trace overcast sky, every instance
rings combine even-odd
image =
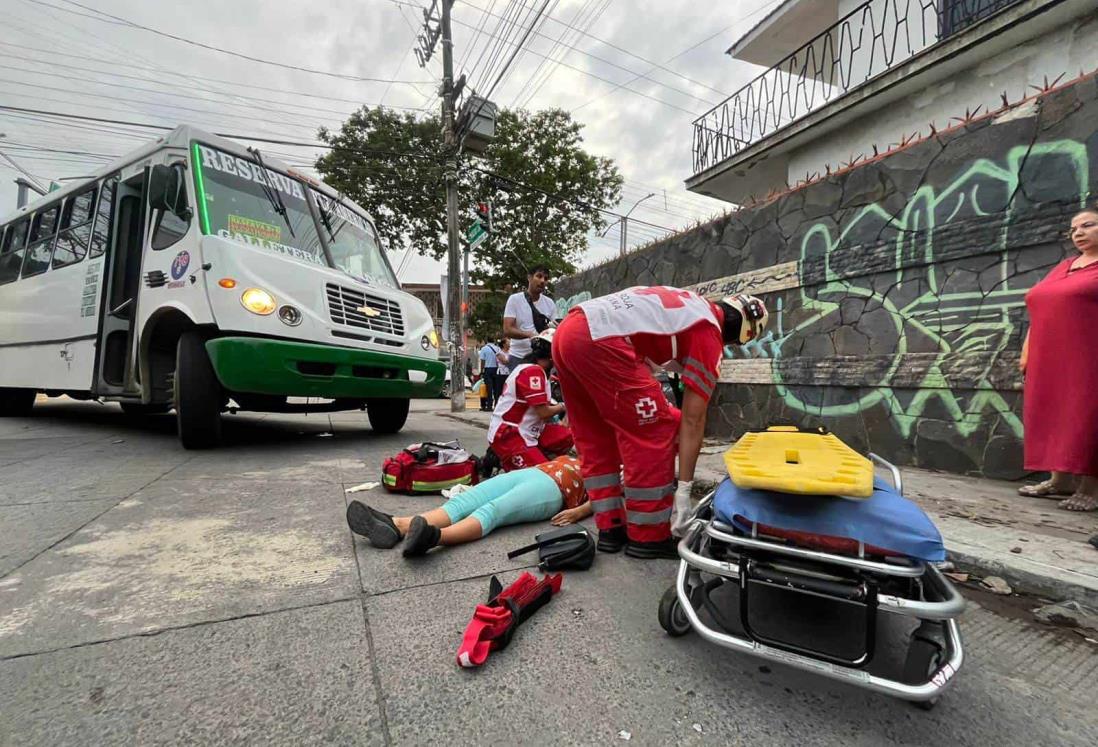
[[[314,141],[317,126],[335,127],[360,104],[436,109],[441,52],[422,70],[411,51],[427,0],[327,0],[319,4],[279,0],[192,0],[182,3],[113,0],[0,0],[5,32],[0,37],[0,104],[153,124],[190,124],[223,133]],[[760,68],[728,58],[723,52],[779,0],[736,0],[712,3],[665,0],[549,0],[546,14],[491,98],[502,106],[567,108],[584,127],[585,148],[615,161],[626,180],[621,213],[653,191],[632,217],[661,227],[676,228],[721,211],[725,204],[686,192],[681,183],[690,175],[691,121],[761,72]],[[151,138],[149,129],[71,122],[0,111],[0,151],[45,183],[61,177],[81,175]],[[458,0],[453,9],[456,65],[482,92],[496,37],[515,21],[523,34],[543,0]],[[197,42],[280,63],[345,75],[411,82],[386,83],[351,80],[253,62],[153,34],[97,14],[95,10]],[[437,282],[440,267],[428,259],[412,258],[400,278],[412,282]],[[616,226],[603,238],[593,237],[583,265],[614,255],[619,245]],[[5,212],[15,204],[14,169],[0,157],[0,206]],[[307,148],[265,145],[265,150],[298,164],[310,164],[317,151]],[[660,236],[663,231],[630,222],[629,245]],[[399,267],[404,252],[393,252],[389,258]]]

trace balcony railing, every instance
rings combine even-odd
[[[913,57],[917,53],[1022,0],[869,0],[828,28],[695,121],[693,137],[694,174],[698,174]]]

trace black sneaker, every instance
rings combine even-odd
[[[678,559],[677,541],[672,539],[655,542],[639,542],[629,541],[625,548],[625,555],[641,559],[656,559],[661,558]]]
[[[441,532],[439,528],[429,524],[422,516],[416,516],[411,521],[402,552],[405,557],[420,556],[425,554],[431,549],[437,546],[441,537]]]
[[[348,524],[353,532],[366,538],[373,546],[383,549],[390,549],[400,542],[401,536],[393,520],[392,516],[372,508],[356,500],[351,502],[348,506],[346,516]]]
[[[1096,548],[1098,548],[1098,534],[1095,534],[1088,539],[1089,544],[1090,544]]]
[[[608,530],[600,530],[597,543],[597,547],[598,551],[608,553],[616,553],[621,551],[625,546],[627,542],[627,537],[624,527],[615,527]]]

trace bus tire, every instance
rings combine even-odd
[[[141,417],[149,415],[156,415],[168,413],[172,406],[170,403],[154,403],[150,404],[132,403],[120,403],[121,409],[127,416],[136,417]]]
[[[409,413],[410,400],[405,398],[379,398],[366,400],[368,418],[374,432],[382,434],[393,434],[399,432],[405,424]]]
[[[190,331],[182,334],[177,345],[176,368],[174,378],[174,405],[176,410],[179,437],[184,449],[203,449],[217,446],[221,440],[221,413],[223,401],[223,392],[206,351],[203,338],[198,332]]]
[[[16,388],[0,388],[0,417],[24,417],[31,414],[37,394],[36,390]]]

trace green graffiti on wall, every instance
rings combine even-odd
[[[842,301],[858,298],[886,310],[896,343],[892,363],[878,380],[850,390],[849,401],[828,404],[808,402],[794,385],[783,382],[780,364],[773,367],[776,388],[789,407],[821,417],[849,417],[883,403],[903,437],[908,437],[930,403],[939,402],[954,420],[957,431],[964,437],[976,430],[989,410],[1019,438],[1023,424],[1008,402],[988,381],[994,355],[985,355],[986,364],[975,385],[962,394],[949,388],[943,368],[947,360],[959,354],[1003,352],[1012,337],[1018,307],[1024,306],[1025,287],[1012,288],[1007,243],[1019,192],[1025,189],[1024,172],[1044,159],[1056,159],[1057,177],[1084,205],[1090,178],[1086,145],[1068,139],[1012,148],[1002,164],[986,159],[978,159],[940,192],[930,185],[921,186],[895,216],[876,203],[865,207],[834,237],[827,223],[814,224],[801,239],[802,284],[808,263],[823,261],[823,283],[800,286],[801,313],[809,313],[794,326],[777,335],[760,354],[780,359],[783,343],[834,326]],[[979,220],[997,222],[995,247],[1000,277],[992,290],[949,291],[949,277],[943,277],[937,247],[952,224]],[[860,250],[859,230],[880,235],[896,233],[890,241],[895,269],[890,289],[883,294],[873,287],[872,277],[845,279],[836,264],[844,249]],[[906,381],[903,396],[893,384],[913,334],[930,341],[936,349],[933,361],[915,387]],[[889,297],[896,292],[904,300],[900,306]]]

